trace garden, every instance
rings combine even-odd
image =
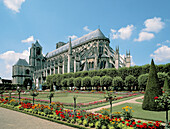
[[[0,107],[2,107],[32,115],[38,117],[70,126],[78,128],[85,128],[108,129],[159,129],[170,128],[169,115],[168,110],[170,110],[170,102],[169,73],[157,73],[156,69],[167,71],[167,67],[155,67],[153,60],[150,67],[149,73],[141,74],[140,75],[136,72],[131,75],[123,76],[127,72],[121,73],[122,72],[115,73],[115,70],[107,71],[106,75],[111,75],[109,76],[97,76],[95,75],[101,72],[88,72],[76,73],[74,74],[91,75],[91,77],[85,77],[80,79],[74,78],[70,79],[68,75],[72,75],[70,74],[49,76],[47,79],[47,84],[51,91],[38,91],[33,88],[29,90],[23,90],[22,87],[18,87],[17,90],[10,90],[0,89],[1,98],[0,101]],[[145,95],[143,99],[135,100],[142,104],[132,103],[123,103],[116,106],[111,105],[127,100],[137,97]],[[102,109],[95,113],[89,112],[89,110],[104,106],[106,105],[110,105],[108,109]],[[53,89],[54,83],[58,92]],[[121,75],[121,77],[116,76],[116,74]],[[142,120],[138,120],[135,118],[144,119]],[[141,69],[139,68],[130,68],[133,69]],[[131,91],[135,89],[137,91]],[[115,76],[112,78],[111,76]]]

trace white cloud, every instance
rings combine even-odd
[[[84,30],[88,32],[89,32],[93,31],[89,29],[88,26],[83,27]]]
[[[161,46],[160,42],[159,44],[158,42],[157,46]]]
[[[70,37],[73,41],[73,39],[77,39],[78,37],[75,35],[71,35],[73,36],[68,36],[69,39]]]
[[[22,3],[26,2],[24,1],[26,0],[3,0],[4,3],[7,8],[11,9],[11,10],[16,12],[19,13],[19,9],[21,8]]]
[[[155,17],[151,19],[147,19],[144,23],[144,24],[146,28],[145,27],[142,31],[152,32],[156,32],[156,33],[160,32],[160,29],[161,31],[164,27],[165,23],[161,21],[161,19],[162,18],[158,17],[159,18]]]
[[[21,40],[21,42],[26,43],[34,42],[35,41],[33,36],[28,37],[27,39],[23,40]]]
[[[137,40],[135,37],[134,41],[136,41],[140,42],[146,40],[150,40],[155,37],[153,33],[144,32],[140,32],[139,34],[139,38]]]
[[[27,63],[29,60],[29,49],[31,48],[28,48],[28,50],[25,50],[21,53],[17,53],[14,51],[8,51],[2,54],[0,54],[0,59],[1,63],[5,64],[1,67],[0,68],[1,74],[2,72],[4,77],[5,75],[5,78],[9,78],[12,77],[12,66],[20,59],[18,58],[25,59],[26,59]]]
[[[130,56],[131,58],[131,66],[135,66],[136,65],[134,61],[132,56]]]
[[[158,49],[154,51],[154,53],[149,56],[153,58],[154,58],[155,62],[160,63],[169,63],[170,61],[170,47],[166,46],[167,45],[162,45],[162,46],[158,48]]]
[[[132,25],[126,25],[128,26],[124,27],[121,28],[117,31],[113,29],[111,29],[112,39],[116,39],[120,38],[124,40],[127,39],[129,39],[131,37],[132,33],[133,29],[134,31],[134,26]]]
[[[166,40],[165,43],[170,43],[170,40]]]

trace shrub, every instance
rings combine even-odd
[[[88,71],[82,71],[80,77],[84,77],[88,76]]]
[[[157,106],[157,105],[154,99],[155,96],[160,96],[162,93],[161,87],[159,85],[157,73],[156,68],[154,64],[153,58],[152,60],[149,73],[149,77],[148,79],[146,88],[143,102],[142,107],[145,110],[152,110],[150,111],[154,110],[152,111],[160,110]]]
[[[91,83],[92,86],[97,88],[98,91],[98,86],[100,86],[100,76],[94,76],[93,78],[92,76]]]
[[[118,76],[118,70],[114,68],[109,68],[108,70],[107,68],[107,72],[106,75],[112,77],[112,78]]]
[[[108,76],[103,76],[102,78],[101,76],[100,82],[100,86],[101,84],[103,91],[104,89],[105,86],[107,91],[108,89],[108,87],[112,85],[112,78]]]
[[[80,91],[81,85],[81,77],[77,77],[79,78],[75,78],[73,82],[74,86],[78,88]]]
[[[53,76],[52,75],[48,75],[46,80],[47,84],[47,87],[51,89],[49,90],[53,90]]]
[[[132,75],[130,75],[126,77],[125,80],[125,84],[128,88],[131,92],[131,88],[133,85],[133,91],[134,89],[136,78]]]
[[[97,70],[92,70],[88,72],[88,76],[93,77],[97,75]]]
[[[88,86],[89,88],[91,85],[91,78],[87,76],[88,77],[84,77],[81,82],[81,84],[84,88],[85,87],[86,90]]]
[[[62,88],[63,86],[65,90],[66,88],[67,90],[67,83],[68,79],[65,79],[61,81]]]
[[[168,83],[168,79],[166,77],[165,79],[163,89],[163,90],[169,94],[170,94],[170,87]]]
[[[73,82],[74,78],[69,78],[67,81],[67,86],[72,88],[71,89],[71,91],[74,85]]]
[[[58,74],[56,75],[55,73],[53,76],[52,74],[53,80],[53,84],[57,86],[57,91],[59,89],[61,85],[62,75]]]
[[[119,90],[119,89],[123,90],[123,81],[121,77],[117,76],[118,77],[113,78],[112,83],[114,90]]]
[[[163,72],[158,72],[157,75],[158,75],[159,83],[160,86],[163,87],[165,79],[166,78],[169,76],[164,72],[162,73]]]
[[[145,91],[147,83],[147,82],[149,75],[148,73],[144,74],[143,74],[138,77],[138,84],[140,88],[140,90],[144,90]]]

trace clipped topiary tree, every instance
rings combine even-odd
[[[68,79],[65,79],[61,81],[62,88],[63,87],[66,91],[67,87],[67,83]]]
[[[71,89],[72,91],[74,84],[73,82],[74,78],[69,78],[67,82],[67,86],[72,88]]]
[[[146,88],[143,102],[142,107],[144,110],[157,111],[161,109],[157,107],[157,104],[154,99],[155,96],[159,96],[162,95],[162,91],[160,86],[159,83],[156,69],[153,59],[152,59],[149,73],[149,77],[148,79]]]
[[[87,90],[87,87],[90,91],[91,87],[90,89],[91,85],[91,79],[89,76],[82,78],[81,85],[86,88],[84,89]]]
[[[130,75],[126,77],[125,80],[125,84],[127,88],[128,86],[128,90],[131,91],[132,90],[131,87],[133,87],[133,91],[134,90],[136,78],[132,75]]]
[[[77,87],[80,91],[81,87],[81,79],[83,78],[79,77],[77,78],[75,78],[73,82],[74,86],[75,87]]]
[[[119,89],[123,90],[123,79],[121,77],[118,76],[114,78],[113,77],[112,84],[114,90],[119,90]]]
[[[168,78],[166,76],[164,83],[163,90],[169,94],[170,96],[170,87],[168,82]]]
[[[139,88],[140,90],[144,90],[145,91],[147,83],[147,81],[149,76],[148,72],[147,74],[143,74],[138,77],[138,82]]]
[[[108,89],[108,87],[112,85],[112,78],[108,76],[102,76],[100,80],[100,84],[102,87],[102,89],[103,91],[105,86],[107,91]]]
[[[93,76],[91,80],[91,84],[94,88],[95,86],[97,91],[100,85],[100,76],[95,76],[94,77]]]
[[[51,91],[55,90],[53,88],[53,76],[52,75],[48,75],[46,80],[47,84],[47,88],[50,88],[50,92]]]

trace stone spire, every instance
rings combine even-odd
[[[130,53],[130,49],[128,54],[127,50],[126,53],[126,67],[130,67],[131,65],[131,60]]]
[[[72,55],[72,49],[71,38],[69,38],[69,45],[68,54],[71,55]]]

